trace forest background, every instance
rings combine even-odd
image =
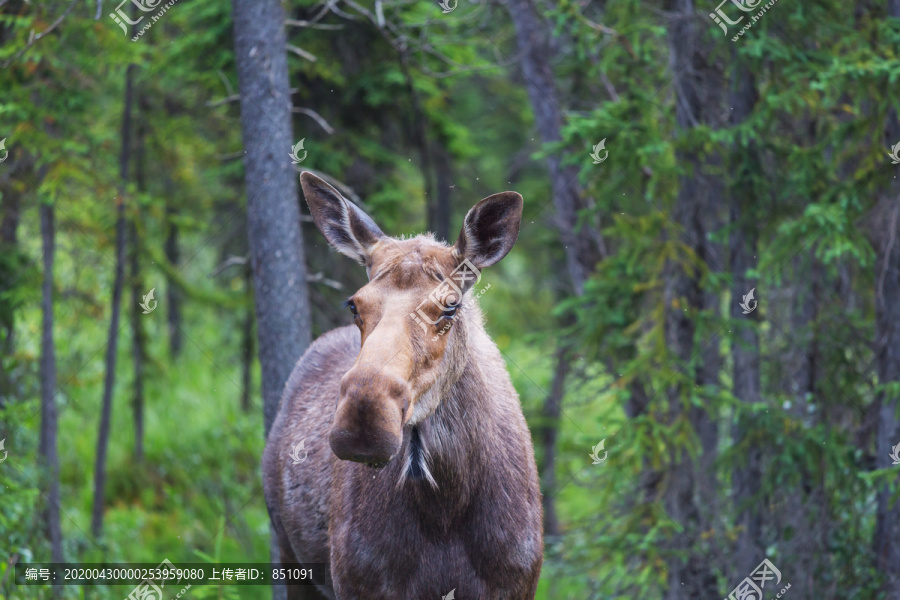
[[[538,599],[724,598],[766,558],[779,569],[787,598],[900,598],[900,17],[900,0],[731,0],[443,0],[216,1],[0,0],[0,596],[123,598],[128,588],[14,587],[11,568],[18,562],[267,562],[270,530],[258,470],[265,434],[286,374],[309,340],[351,319],[340,302],[365,282],[364,270],[329,249],[313,226],[296,181],[301,168],[324,176],[394,236],[430,231],[453,242],[468,208],[487,195],[510,188],[524,194],[525,214],[517,246],[503,262],[484,273],[481,306],[519,394],[534,440],[544,495],[546,552]],[[190,597],[270,598],[267,587],[194,586]],[[284,329],[271,315],[300,315]]]

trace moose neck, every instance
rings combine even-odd
[[[484,437],[489,407],[487,400],[493,392],[483,370],[492,362],[488,352],[493,344],[483,328],[481,312],[473,301],[449,334],[440,377],[419,404],[430,408],[428,416],[416,420],[405,436],[400,485],[410,485],[415,488],[426,486],[438,492],[453,485],[456,494],[466,491],[459,489],[461,479],[473,483],[478,476],[477,469],[485,460],[476,458],[484,444]]]

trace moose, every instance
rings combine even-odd
[[[369,281],[345,302],[355,323],[321,335],[297,362],[285,386],[278,413],[268,437],[262,463],[265,498],[283,564],[326,566],[324,577],[314,575],[316,586],[288,586],[290,600],[414,600],[453,597],[463,600],[534,600],[543,558],[542,501],[530,432],[499,350],[484,329],[482,312],[469,293],[483,269],[496,263],[509,253],[517,238],[523,210],[523,196],[510,190],[486,197],[469,210],[453,247],[426,234],[402,240],[385,235],[366,213],[317,176],[305,171],[299,179],[316,227],[334,249],[365,266]],[[302,441],[307,452],[305,461],[291,460],[292,448]]]

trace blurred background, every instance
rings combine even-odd
[[[284,378],[310,339],[352,320],[341,302],[365,282],[365,270],[330,249],[313,226],[296,181],[301,168],[324,176],[394,236],[430,231],[453,243],[467,210],[483,196],[513,188],[525,197],[525,214],[517,245],[506,259],[483,274],[485,325],[504,355],[532,432],[544,495],[546,553],[538,599],[725,599],[766,557],[782,574],[762,596],[794,599],[900,599],[900,59],[900,0],[730,0],[443,0],[260,0],[0,1],[0,596],[121,598],[131,587],[14,587],[12,569],[16,562],[267,562],[270,534],[258,463]],[[187,597],[270,598],[270,588],[193,586]],[[275,327],[273,314],[285,315],[295,327]]]

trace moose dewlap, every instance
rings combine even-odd
[[[316,587],[291,587],[290,599],[388,600],[441,599],[451,592],[460,600],[533,600],[543,558],[541,495],[530,435],[515,391],[497,347],[484,330],[481,313],[471,291],[482,269],[500,261],[515,244],[522,214],[523,198],[513,191],[485,197],[468,212],[456,243],[451,247],[425,235],[403,240],[387,237],[370,217],[322,180],[307,172],[301,175],[301,186],[317,227],[334,248],[365,266],[369,281],[346,302],[356,325],[335,329],[316,340],[298,362],[289,379],[263,455],[263,478],[266,501],[284,563],[328,563],[331,577]],[[306,458],[300,462],[292,449],[303,441]]]

